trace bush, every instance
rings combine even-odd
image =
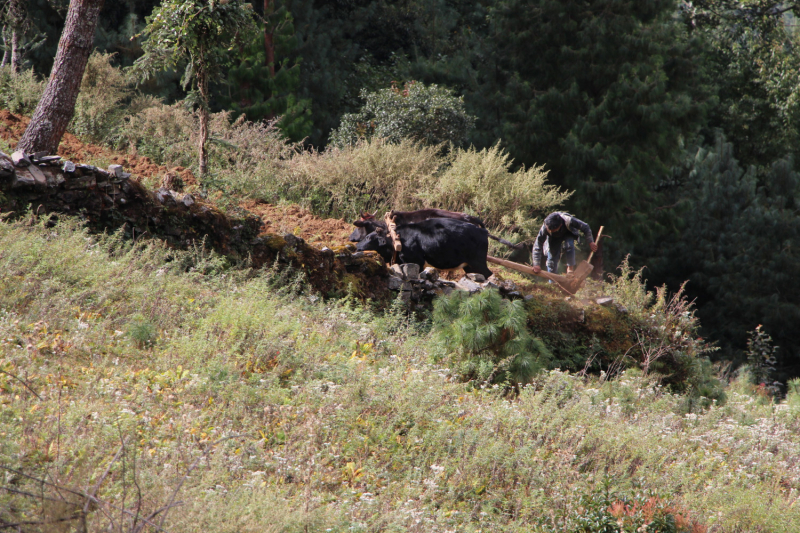
[[[456,149],[452,156],[452,163],[443,170],[437,180],[429,183],[419,195],[430,204],[456,211],[467,211],[479,214],[487,225],[496,228],[520,228],[524,234],[535,235],[539,229],[535,215],[545,215],[562,204],[571,196],[571,192],[563,192],[556,186],[546,184],[547,172],[542,170],[543,166],[534,166],[528,169],[523,167],[515,172],[510,171],[513,163],[508,154],[498,144],[491,148],[478,151],[473,146],[466,150]]]
[[[634,321],[633,326],[637,329],[638,343],[632,355],[637,356],[645,372],[653,371],[659,374],[666,383],[676,390],[688,393],[690,411],[696,403],[700,407],[707,407],[712,400],[725,401],[724,386],[715,375],[707,355],[717,349],[699,335],[700,324],[691,301],[686,297],[683,286],[675,293],[670,294],[665,285],[652,292],[647,290],[642,269],[635,271],[631,268],[627,256],[619,268],[620,276],[610,275],[610,282],[605,287],[607,293],[623,306]]]
[[[121,69],[113,66],[111,61],[115,53],[103,53],[95,51],[88,59],[70,128],[71,132],[92,142],[109,142],[116,128],[120,126],[123,117],[127,112],[122,103],[130,97],[132,93],[128,81]]]
[[[536,215],[543,215],[564,202],[570,195],[546,183],[546,174],[539,166],[511,172],[509,156],[498,146],[485,150],[458,150],[446,155],[439,152],[437,148],[407,139],[394,143],[379,139],[361,141],[342,148],[330,148],[324,152],[308,151],[297,153],[289,160],[282,163],[279,177],[282,197],[302,204],[322,216],[353,217],[364,211],[411,210],[426,207],[436,207],[472,213],[480,217],[493,229],[517,231],[524,237],[535,234],[539,230]]]
[[[424,206],[418,195],[427,182],[435,181],[437,172],[446,162],[436,149],[410,140],[403,140],[394,144],[378,139],[360,141],[353,145],[340,148],[331,148],[323,152],[306,151],[295,154],[285,165],[280,175],[282,195],[286,198],[303,204],[320,215],[328,216],[353,217],[366,210],[412,209]]]
[[[523,302],[503,299],[497,290],[487,290],[471,296],[461,290],[437,299],[434,304],[433,319],[434,330],[458,373],[466,380],[515,385],[527,383],[542,369],[550,354],[540,340],[533,337],[527,330],[527,316]]]
[[[263,192],[265,181],[271,179],[276,166],[294,150],[295,145],[286,141],[273,122],[250,122],[241,117],[233,122],[231,112],[221,112],[210,115],[210,140],[208,147],[209,169],[214,176],[210,179],[222,188],[243,196],[259,196],[259,191]],[[199,114],[190,111],[182,104],[167,105],[152,97],[139,96],[133,99],[129,107],[129,113],[114,144],[137,154],[149,157],[158,163],[170,166],[194,167],[196,163],[195,151],[199,138]]]
[[[385,139],[391,142],[399,142],[403,139],[410,138],[431,145],[450,143],[457,146],[464,144],[468,134],[474,125],[474,117],[467,114],[464,108],[463,98],[454,96],[449,89],[435,85],[428,86],[414,81],[405,84],[402,90],[394,84],[389,88],[370,93],[363,91],[360,96],[366,101],[359,113],[343,115],[338,129],[333,131],[330,136],[331,144],[340,148],[357,143],[361,139]]]
[[[0,68],[0,108],[4,108],[16,114],[20,114],[29,116],[33,113],[44,90],[46,83],[38,78],[32,69],[15,74],[10,65]]]
[[[758,325],[750,335],[747,344],[747,361],[751,378],[753,384],[763,388],[763,392],[770,396],[776,396],[780,390],[780,383],[774,379],[777,362],[776,355],[779,347],[773,345],[772,337],[762,330],[762,325]]]

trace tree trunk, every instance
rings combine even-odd
[[[4,52],[2,58],[2,62],[0,62],[0,67],[3,67],[9,64],[10,58],[10,44],[7,35],[8,30],[7,26],[4,26],[2,31]]]
[[[19,32],[17,28],[12,29],[11,48],[11,65],[13,73],[19,73],[20,68],[19,37]]]
[[[64,29],[60,41],[48,84],[28,126],[19,143],[17,148],[29,153],[44,151],[50,154],[55,154],[61,139],[74,113],[74,109],[86,65],[93,46],[94,33],[99,14],[104,0],[71,0]]]
[[[199,151],[199,171],[200,177],[205,176],[207,171],[207,154],[206,145],[209,134],[208,130],[209,114],[208,76],[205,68],[203,51],[201,48],[199,62],[197,69],[197,80],[198,90],[201,99],[200,110],[200,137],[198,149]]]

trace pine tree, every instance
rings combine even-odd
[[[300,83],[301,58],[296,57],[291,60],[287,57],[296,46],[295,30],[291,14],[283,5],[264,16],[264,29],[256,32],[240,49],[240,62],[228,69],[225,84],[216,88],[218,107],[233,110],[235,115],[243,114],[252,121],[281,117],[278,127],[292,140],[299,141],[311,134],[311,100],[298,98],[297,93]],[[269,9],[272,3],[264,6]]]
[[[663,238],[642,254],[648,257],[650,281],[657,284],[666,283],[674,289],[687,279],[687,295],[697,301],[698,312],[704,332],[720,344],[719,358],[742,362],[747,333],[761,323],[780,347],[779,368],[783,378],[800,374],[800,288],[796,281],[800,275],[800,220],[796,214],[800,197],[800,175],[795,170],[792,158],[776,162],[764,171],[765,175],[760,181],[756,167],[743,168],[734,156],[733,145],[719,138],[712,149],[700,148],[686,166],[676,196],[682,197],[683,220],[679,231],[672,236]]]

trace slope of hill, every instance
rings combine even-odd
[[[92,236],[69,221],[50,226],[0,223],[0,464],[5,471],[0,494],[0,521],[23,531],[53,531],[56,524],[86,530],[254,531],[796,531],[800,525],[800,436],[796,401],[775,405],[738,381],[729,390],[728,403],[685,415],[685,400],[632,370],[614,381],[553,371],[541,375],[516,398],[504,397],[502,388],[460,383],[443,363],[441,352],[425,327],[398,314],[375,314],[350,300],[325,302],[275,272],[184,270],[186,264],[210,259],[166,248],[158,243],[131,245],[117,236]]]
[[[548,287],[513,277],[532,298],[524,304],[528,329],[542,340],[560,368],[586,368],[578,375],[552,368],[512,395],[504,385],[464,381],[432,323],[409,316],[399,304],[375,306],[364,296],[385,294],[385,273],[379,262],[359,259],[350,264],[313,246],[341,242],[349,226],[343,221],[317,219],[297,208],[250,202],[240,205],[259,215],[231,216],[199,198],[189,206],[168,205],[133,179],[124,210],[93,202],[96,191],[88,187],[66,210],[50,194],[34,189],[7,190],[2,202],[17,212],[0,227],[0,466],[5,472],[0,491],[0,526],[25,531],[208,531],[795,531],[800,529],[799,396],[777,404],[742,378],[728,387],[726,404],[700,396],[714,393],[691,380],[702,376],[701,341],[693,336],[690,310],[662,294],[653,306],[636,277],[627,272],[614,284],[596,286],[631,306],[627,313],[590,304],[588,292],[569,302]],[[77,139],[69,141],[75,162],[100,164],[133,159],[129,155],[83,150]],[[157,239],[133,239],[115,213],[124,211],[131,225],[144,224]],[[663,353],[641,340],[654,330],[670,338]],[[170,169],[138,167],[149,182]],[[180,232],[166,231],[153,217],[168,219]],[[35,195],[39,213],[23,211]],[[695,395],[674,394],[681,385]],[[310,244],[288,237],[302,234]]]

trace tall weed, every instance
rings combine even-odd
[[[108,142],[116,134],[115,130],[120,127],[122,119],[126,112],[124,104],[132,95],[128,80],[120,67],[113,66],[111,62],[115,54],[95,51],[89,57],[83,77],[79,94],[76,102],[74,115],[70,127],[70,131],[83,139],[96,143]]]
[[[25,70],[15,74],[10,65],[0,67],[0,108],[7,109],[13,113],[29,116],[33,113],[44,91],[46,82],[42,80],[32,70]]]
[[[456,211],[465,211],[480,215],[488,227],[517,228],[525,235],[535,235],[539,229],[536,217],[545,215],[565,202],[573,193],[561,191],[558,187],[546,183],[547,174],[540,165],[512,171],[513,159],[497,144],[491,148],[478,150],[473,147],[466,149],[457,149],[453,152],[450,164],[443,169],[437,179],[424,184],[419,194],[428,204]]]

